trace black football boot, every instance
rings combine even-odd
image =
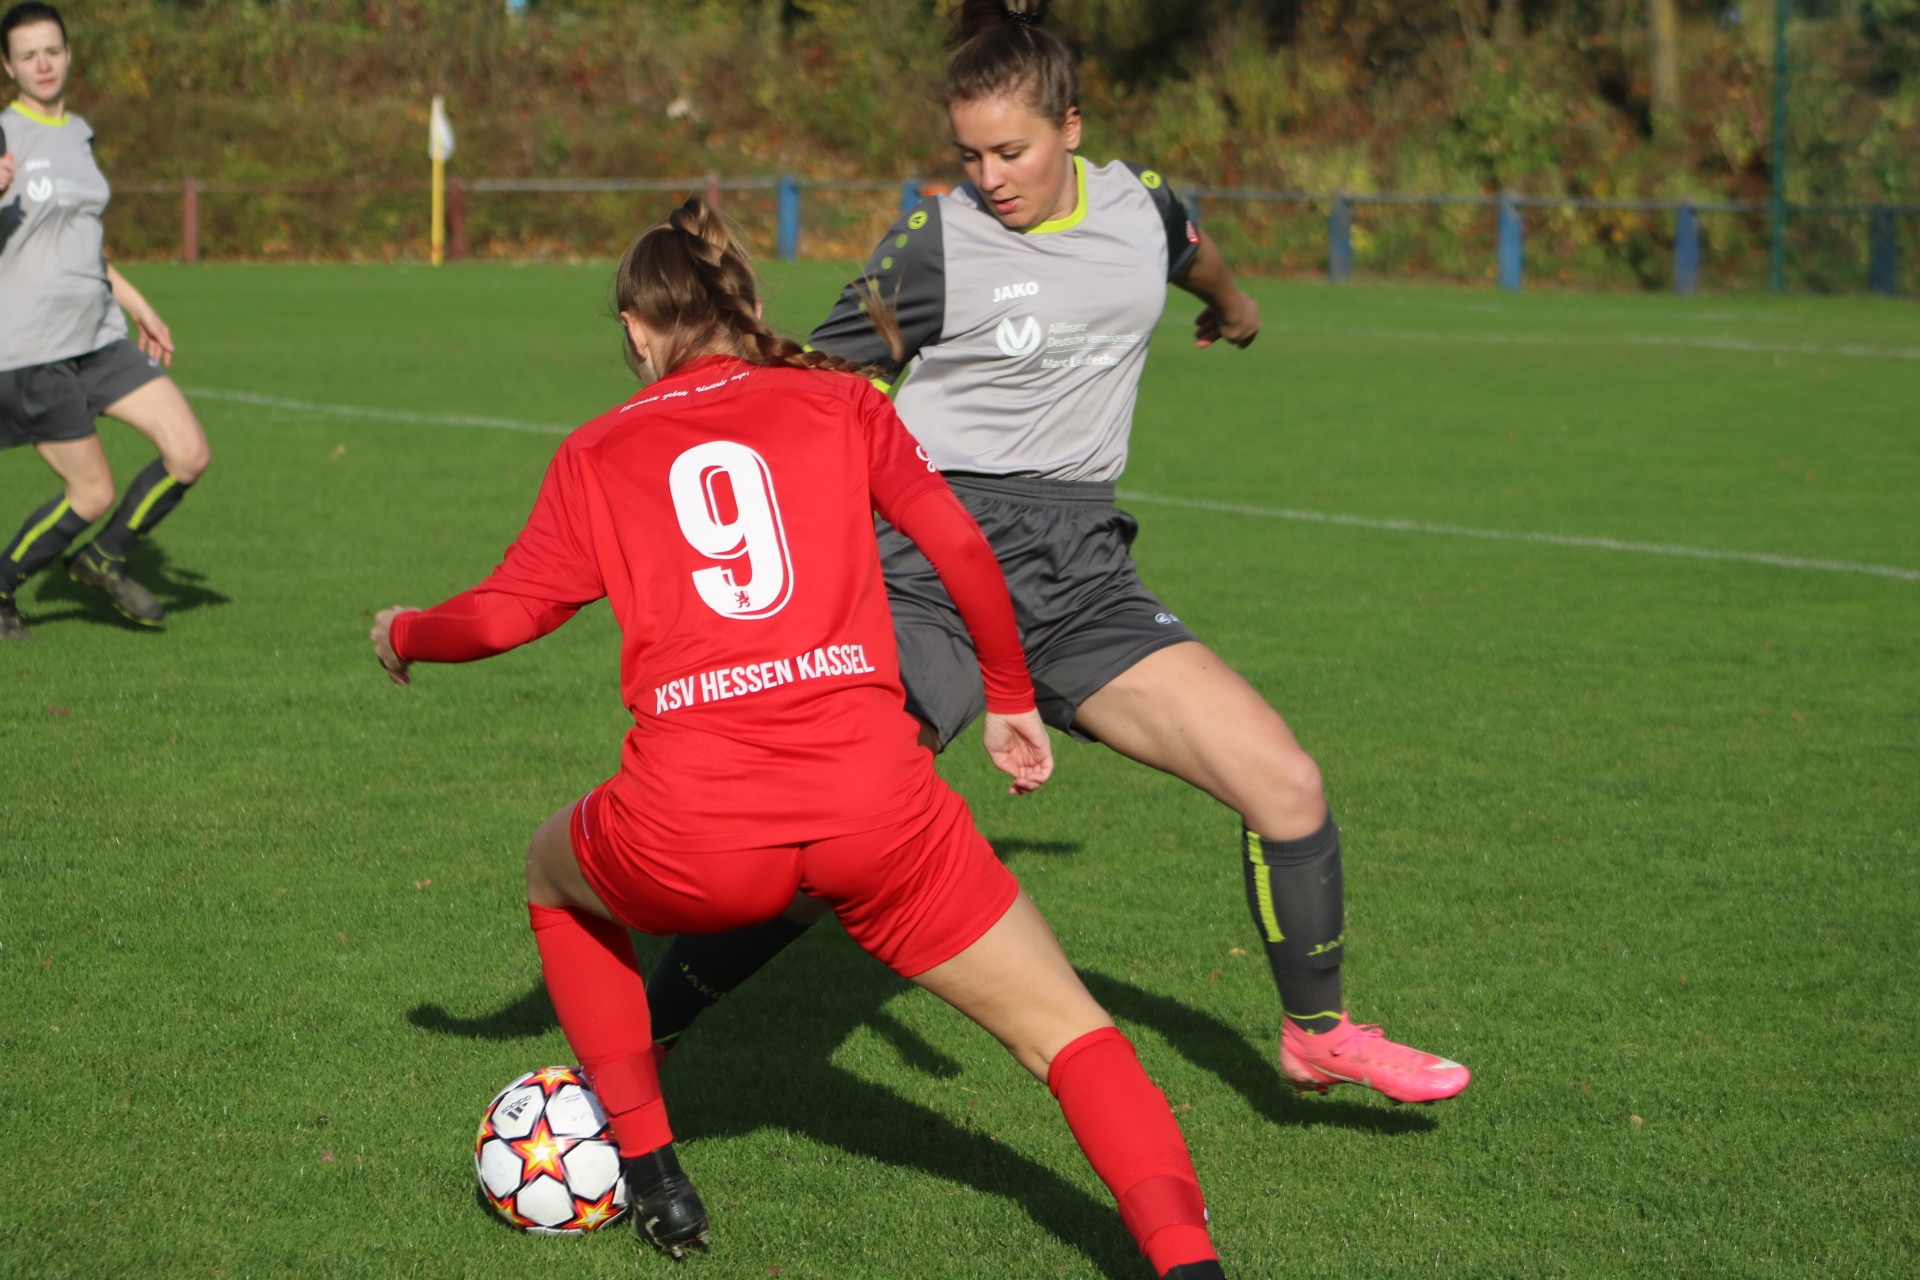
[[[33,639],[32,633],[25,625],[18,611],[14,593],[10,592],[0,592],[0,640],[11,639]]]
[[[1219,1260],[1207,1260],[1199,1262],[1174,1266],[1164,1273],[1162,1280],[1225,1280],[1225,1273]]]
[[[706,1212],[696,1190],[678,1162],[672,1142],[636,1157],[623,1157],[622,1165],[632,1212],[639,1237],[676,1259],[684,1258],[689,1247],[706,1245],[710,1236]]]
[[[104,591],[121,615],[143,626],[158,627],[164,625],[165,611],[148,589],[127,575],[124,561],[110,556],[90,544],[75,554],[69,562],[69,573],[73,580]]]

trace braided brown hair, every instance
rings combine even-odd
[[[612,305],[617,314],[634,316],[663,338],[644,361],[626,334],[622,335],[623,351],[630,368],[644,384],[668,375],[689,360],[707,354],[730,354],[757,365],[810,369],[868,376],[873,372],[860,364],[806,348],[772,330],[759,316],[758,283],[749,257],[731,221],[696,195],[637,238],[622,255],[612,283]],[[871,320],[898,361],[905,352],[893,314],[867,280],[855,285]]]

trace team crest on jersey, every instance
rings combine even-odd
[[[995,341],[1002,353],[1009,358],[1020,358],[1031,354],[1040,346],[1043,336],[1037,320],[1031,316],[1023,317],[1021,325],[1016,327],[1013,317],[1002,319],[995,332]]]
[[[43,203],[51,198],[54,193],[54,184],[51,178],[42,177],[30,180],[26,185],[26,193],[28,197],[37,203]]]

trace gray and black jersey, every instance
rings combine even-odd
[[[103,216],[111,191],[94,158],[90,126],[76,115],[52,122],[15,104],[0,114],[0,125],[18,165],[13,184],[0,194],[0,371],[41,365],[93,352],[127,336],[126,319],[112,298],[103,253]]]
[[[1117,161],[1095,168],[1075,156],[1078,198],[1074,214],[1021,231],[1010,230],[993,215],[971,185],[924,201],[892,226],[867,266],[867,278],[896,312],[906,347],[905,365],[892,359],[851,286],[809,341],[815,348],[886,369],[900,388],[895,402],[902,419],[941,470],[1069,481],[1112,481],[1124,470],[1137,386],[1152,334],[1164,308],[1167,282],[1187,269],[1200,240],[1189,212],[1157,172]]]

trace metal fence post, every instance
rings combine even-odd
[[[909,178],[903,183],[901,191],[901,210],[903,214],[911,212],[922,200],[921,182],[920,178]]]
[[[778,226],[777,256],[783,261],[793,262],[798,260],[800,232],[800,187],[797,180],[790,175],[783,175],[779,180],[777,196]]]
[[[199,197],[200,185],[196,179],[190,177],[184,180],[182,191],[182,212],[181,255],[183,263],[194,264],[199,261]]]
[[[1519,207],[1511,192],[1502,192],[1498,208],[1497,268],[1499,288],[1516,292],[1521,289],[1523,277],[1523,226]]]
[[[1691,203],[1683,202],[1677,209],[1673,263],[1675,293],[1682,296],[1692,296],[1697,292],[1698,284],[1700,249],[1699,226],[1697,212]]]
[[[1892,296],[1897,292],[1897,273],[1898,251],[1895,211],[1882,205],[1875,205],[1869,211],[1870,233],[1869,266],[1869,291],[1877,295]]]
[[[1328,219],[1328,280],[1334,284],[1346,284],[1350,280],[1353,262],[1351,236],[1353,216],[1352,205],[1343,192],[1334,197]]]

